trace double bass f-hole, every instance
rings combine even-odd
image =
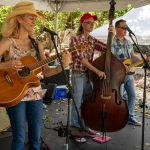
[[[117,105],[121,105],[122,102],[118,99],[117,95],[117,91],[114,89],[112,89],[112,93],[113,92],[115,96],[113,97],[115,97],[115,101]]]
[[[114,93],[114,95],[115,101],[117,105],[121,105],[122,102],[118,100],[117,93],[118,92],[114,89],[112,89],[112,93]],[[104,100],[110,100],[111,98],[111,96],[105,96],[103,95],[105,94],[101,95],[101,98]]]

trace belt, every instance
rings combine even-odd
[[[82,71],[76,70],[72,70],[72,73],[78,74],[87,73],[87,71]]]

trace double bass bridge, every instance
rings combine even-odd
[[[110,100],[111,98],[111,96],[107,96],[101,95],[101,98],[106,100]]]

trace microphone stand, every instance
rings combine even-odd
[[[136,45],[136,43],[132,36],[131,32],[129,32],[129,35],[133,42],[136,48],[140,54],[143,61],[144,75],[144,82],[143,97],[143,106],[142,121],[142,137],[141,146],[141,150],[144,150],[144,138],[145,124],[145,109],[146,95],[146,82],[147,76],[146,78],[147,70],[148,68],[150,71],[150,66],[144,57],[138,45],[137,43]]]
[[[83,124],[81,118],[81,117],[77,108],[77,106],[73,98],[73,91],[70,83],[66,73],[64,69],[62,61],[58,52],[58,51],[55,40],[54,35],[50,33],[52,42],[53,42],[54,47],[56,51],[57,56],[62,69],[64,75],[67,82],[67,85],[69,90],[67,94],[68,100],[68,111],[67,122],[66,133],[65,131],[66,139],[66,150],[70,149],[69,148],[69,135],[71,135],[70,128],[70,101],[72,98],[72,101],[75,107],[79,120],[79,122],[82,128],[83,128]]]

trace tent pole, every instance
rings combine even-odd
[[[59,10],[58,9],[58,2],[56,2],[56,29],[55,27],[56,34],[58,31],[58,14]]]

